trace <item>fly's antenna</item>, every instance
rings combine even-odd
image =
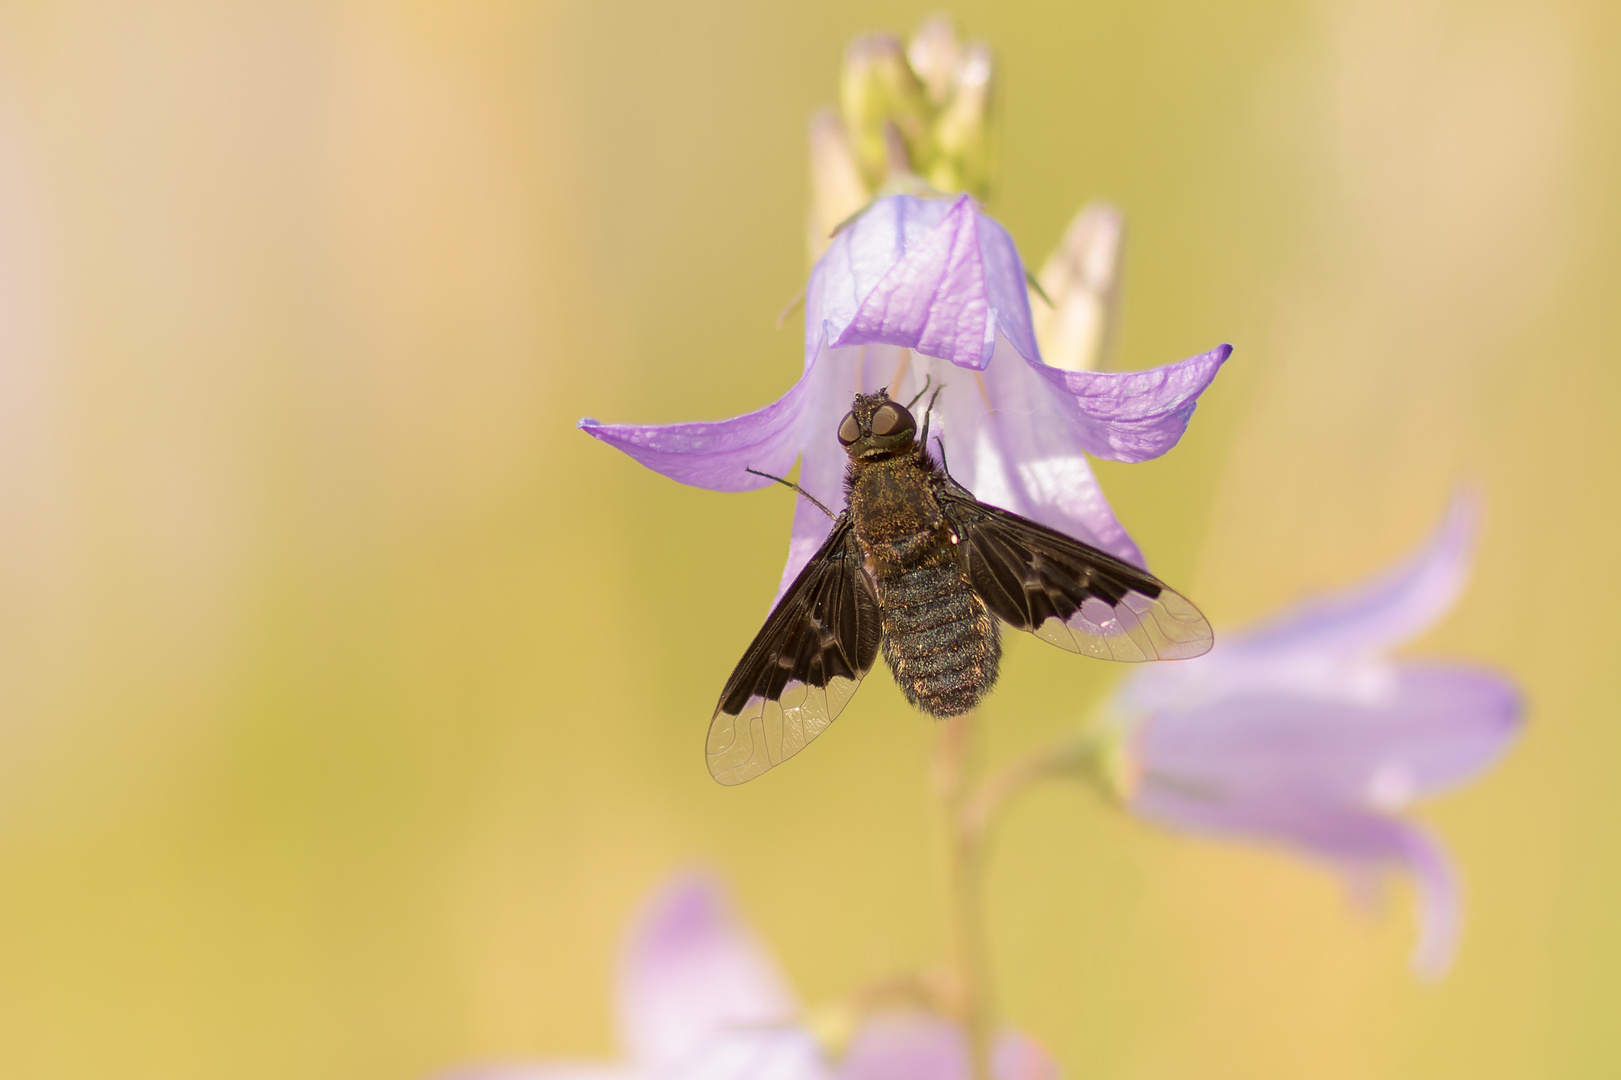
[[[795,483],[780,477],[746,467],[745,471],[754,475],[769,479],[790,488],[808,500],[830,518],[836,520],[836,517],[826,506]]]
[[[926,375],[925,382],[923,387],[907,405],[907,410],[911,411],[916,404],[927,392],[933,375]]]

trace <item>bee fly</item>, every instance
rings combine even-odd
[[[787,590],[730,676],[708,729],[707,756],[711,774],[724,785],[742,784],[792,756],[827,728],[848,702],[880,651],[908,700],[922,711],[944,719],[971,711],[995,684],[1001,652],[998,619],[1074,653],[1127,662],[1198,657],[1212,646],[1211,628],[1193,605],[1145,571],[1073,538],[974,498],[927,451],[929,413],[920,434],[912,413],[881,390],[873,395],[858,394],[836,433],[850,459],[844,482],[848,509],[836,516],[796,485],[775,476],[834,518],[828,538]]]

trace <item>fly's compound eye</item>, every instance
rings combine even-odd
[[[904,407],[892,402],[880,407],[874,414],[872,420],[872,433],[876,436],[886,436],[915,427],[915,423],[909,412]]]
[[[846,415],[838,430],[838,437],[842,445],[848,446],[860,438],[860,429],[854,415],[851,413]]]

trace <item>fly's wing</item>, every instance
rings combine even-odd
[[[1210,626],[1194,605],[1148,573],[1091,546],[1015,514],[977,501],[959,487],[941,493],[941,504],[962,545],[969,582],[994,614],[1012,625],[1067,650],[1102,659],[1130,662],[1192,658],[1206,653],[1214,642]]]
[[[825,730],[848,702],[876,659],[881,639],[881,612],[847,513],[840,516],[820,551],[809,561],[773,611],[729,678],[709,727],[706,751],[710,772],[721,784],[734,785],[750,780],[792,756]]]

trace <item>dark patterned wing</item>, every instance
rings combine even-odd
[[[1210,626],[1193,604],[1146,572],[1091,546],[1015,514],[975,500],[960,487],[941,493],[941,504],[962,545],[970,583],[994,614],[1012,625],[1067,650],[1107,660],[1134,662],[1191,658],[1206,653],[1214,642]]]
[[[718,782],[731,786],[750,780],[794,755],[827,728],[845,706],[876,659],[881,639],[881,617],[876,595],[846,512],[838,518],[826,542],[805,566],[771,614],[728,680],[709,728],[706,751],[709,770]]]

